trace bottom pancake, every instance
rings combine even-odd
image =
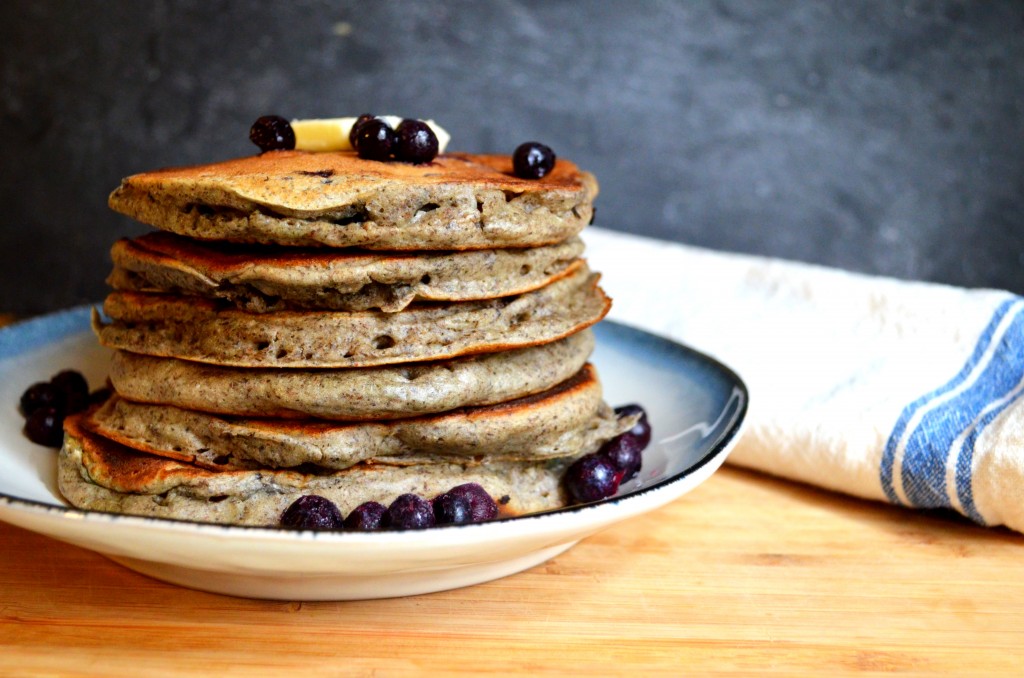
[[[62,495],[76,508],[126,514],[235,525],[277,526],[283,511],[299,496],[317,494],[334,502],[345,516],[362,502],[375,501],[387,505],[402,493],[413,493],[429,499],[461,483],[477,482],[498,502],[501,516],[506,517],[563,507],[568,501],[559,481],[570,459],[524,462],[499,462],[480,464],[441,463],[406,466],[382,464],[360,464],[341,471],[324,474],[307,474],[286,470],[254,470],[212,471],[174,460],[142,454],[89,432],[81,425],[82,417],[76,414],[65,421],[65,441],[59,455],[58,484]]]

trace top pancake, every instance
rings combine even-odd
[[[422,165],[359,159],[353,152],[314,153],[291,151],[277,151],[206,165],[161,170],[128,177],[110,196],[109,205],[115,210],[152,226],[198,239],[290,245],[320,245],[392,250],[468,250],[498,247],[533,247],[560,242],[580,232],[591,219],[598,189],[596,179],[567,160],[558,160],[553,170],[541,180],[527,180],[513,176],[510,156],[448,154]]]

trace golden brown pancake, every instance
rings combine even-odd
[[[273,151],[260,155],[197,166],[161,170],[128,177],[111,195],[108,204],[115,210],[154,227],[199,239],[394,250],[464,250],[549,245],[576,235],[590,222],[598,187],[594,176],[559,158],[550,174],[532,181],[515,177],[510,156],[446,154],[425,165],[359,159],[353,152],[315,153],[292,151]]]
[[[94,321],[94,327],[103,345],[136,353],[238,367],[360,367],[439,359],[526,347],[558,340],[593,325],[606,315],[611,302],[597,286],[598,278],[585,267],[571,275],[530,293],[496,300],[415,305],[399,313],[290,311],[256,314],[219,306],[216,302],[199,298],[114,291],[103,304],[109,322]]]
[[[604,442],[625,430],[602,399],[601,387],[593,367],[588,365],[573,377],[545,392],[495,405],[466,408],[436,415],[387,421],[342,423],[305,419],[234,418],[168,406],[133,403],[115,395],[83,422],[91,431],[143,452],[177,459],[213,469],[272,467],[292,467],[309,464],[338,470],[366,460],[402,465],[457,460],[465,462],[531,460],[576,456],[594,451]]]
[[[364,501],[376,501],[386,506],[401,494],[414,493],[429,499],[459,484],[476,481],[498,502],[501,516],[512,516],[562,507],[568,500],[559,482],[569,460],[464,464],[450,462],[408,466],[381,464],[360,464],[341,471],[324,474],[310,474],[287,470],[256,470],[212,471],[179,461],[140,453],[89,432],[76,414],[65,421],[65,441],[58,458],[58,486],[63,496],[76,508],[143,516],[238,525],[277,526],[284,510],[298,497],[314,493],[333,501],[345,516]]]
[[[115,267],[107,282],[115,289],[192,295],[228,300],[245,311],[260,312],[294,309],[400,311],[414,301],[461,301],[498,298],[532,291],[572,273],[582,266],[583,241],[575,237],[554,245],[524,249],[497,249],[460,252],[386,253],[320,248],[275,248],[195,241],[165,232],[154,232],[132,240],[119,240],[110,251]]]
[[[469,406],[494,404],[549,389],[581,370],[593,349],[593,333],[586,330],[561,340],[538,346],[443,361],[366,368],[317,370],[261,368],[235,368],[117,351],[112,358],[109,378],[117,393],[138,403],[161,404],[228,415],[253,417],[316,418],[335,420],[372,420],[411,417]]]

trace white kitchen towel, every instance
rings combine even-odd
[[[967,289],[863,275],[801,263],[717,252],[594,228],[585,232],[588,258],[614,303],[610,318],[680,341],[719,359],[737,371],[751,391],[747,430],[728,459],[733,463],[854,495],[919,508],[948,507],[982,524],[1024,529],[1024,299],[1005,291]]]

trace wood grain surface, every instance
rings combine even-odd
[[[1009,531],[984,529],[944,515],[924,514],[853,499],[727,467],[695,491],[660,510],[602,532],[542,566],[504,579],[465,589],[402,599],[340,603],[285,603],[239,599],[181,589],[140,576],[90,552],[0,523],[0,675],[264,675],[438,675],[471,674],[575,675],[814,674],[1018,675],[1024,663],[1024,614],[1023,537]]]

